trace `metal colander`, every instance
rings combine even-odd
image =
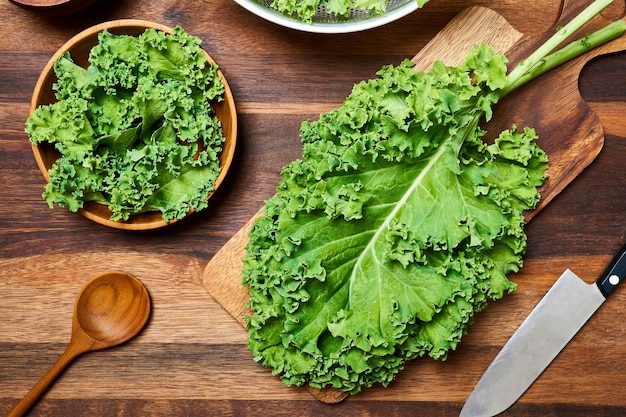
[[[336,15],[327,11],[325,5],[320,5],[317,10],[312,23],[305,23],[295,18],[277,12],[270,7],[272,0],[234,0],[240,5],[258,16],[277,24],[302,31],[318,33],[345,33],[361,31],[384,25],[407,15],[418,9],[417,0],[387,0],[387,12],[382,15],[354,9],[350,11],[348,17]]]

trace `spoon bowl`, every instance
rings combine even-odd
[[[57,361],[13,409],[9,414],[9,417],[21,416],[25,414],[61,373],[75,358],[87,352],[99,350],[118,345],[127,341],[139,333],[146,323],[150,314],[151,304],[149,295],[146,289],[140,281],[131,275],[120,272],[106,272],[95,277],[85,284],[78,296],[75,304],[72,321],[72,331],[69,343],[65,351]]]
[[[123,343],[133,337],[145,324],[149,316],[150,308],[150,301],[147,291],[140,281],[130,275],[119,272],[109,272],[95,277],[87,283],[81,292],[76,302],[74,312],[74,328],[83,332],[93,343],[89,350],[100,349]]]

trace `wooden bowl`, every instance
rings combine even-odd
[[[64,15],[78,12],[90,6],[100,0],[9,0],[13,3],[24,8],[46,14],[55,15]]]
[[[106,29],[113,34],[123,34],[137,36],[143,33],[146,28],[154,28],[172,34],[172,28],[151,22],[133,19],[126,19],[107,22],[91,27],[76,35],[63,45],[53,56],[45,66],[35,86],[30,106],[31,115],[38,106],[57,102],[52,86],[57,80],[53,70],[53,64],[64,52],[69,51],[75,63],[84,67],[88,67],[88,55],[90,51],[98,42],[98,34]],[[223,148],[220,158],[220,164],[221,170],[215,182],[214,190],[209,194],[209,199],[222,183],[233,160],[237,135],[237,120],[235,104],[231,90],[222,72],[217,70],[225,88],[224,101],[214,104],[217,117],[221,123],[225,137]],[[85,202],[84,207],[78,211],[85,217],[100,224],[114,228],[130,230],[145,230],[159,228],[176,221],[165,222],[160,212],[149,212],[133,215],[126,221],[110,221],[111,212],[107,206],[99,203],[91,202]],[[52,145],[45,143],[31,146],[40,171],[49,183],[48,170],[60,155]],[[216,62],[203,50],[210,64]]]

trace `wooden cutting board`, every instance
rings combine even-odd
[[[626,49],[626,35],[540,77],[502,100],[495,109],[493,119],[484,127],[495,135],[514,124],[520,127],[529,126],[536,129],[541,147],[546,151],[550,159],[549,178],[541,190],[542,200],[538,208],[526,215],[528,221],[544,207],[587,166],[593,161],[602,148],[604,141],[603,129],[598,118],[583,101],[578,90],[578,77],[584,65],[593,57]],[[470,49],[477,43],[489,43],[496,51],[506,54],[512,66],[525,57],[547,38],[548,34],[532,39],[515,30],[503,17],[493,10],[482,7],[471,7],[458,15],[413,58],[417,70],[427,70],[435,61],[440,60],[449,65],[457,65],[461,63]],[[248,298],[247,289],[241,285],[242,260],[244,256],[248,233],[256,217],[262,214],[262,209],[238,231],[209,262],[203,273],[203,282],[209,293],[244,327],[243,317],[252,313],[245,305]],[[319,390],[308,387],[311,394],[321,401],[328,403],[340,402],[348,395],[334,389]],[[565,1],[561,16],[555,26],[567,21],[586,6],[587,1]],[[600,17],[584,28],[583,35],[591,28],[598,28],[608,22]],[[623,11],[618,11],[618,16],[610,16],[614,19],[622,15]]]

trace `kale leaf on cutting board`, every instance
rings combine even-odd
[[[491,118],[492,106],[508,92],[557,65],[624,32],[624,21],[618,21],[605,33],[591,35],[548,56],[576,28],[562,27],[539,56],[532,55],[507,76],[506,58],[485,45],[477,45],[459,67],[448,67],[437,61],[429,72],[415,72],[410,62],[382,68],[377,79],[357,84],[342,106],[301,127],[302,157],[283,168],[276,194],[265,203],[264,214],[252,226],[244,260],[243,283],[247,285],[253,314],[247,318],[248,346],[256,360],[271,368],[288,385],[330,386],[353,394],[376,383],[388,385],[406,361],[423,356],[445,359],[449,349],[455,349],[477,311],[516,288],[506,275],[521,268],[526,242],[523,212],[535,207],[540,198],[537,188],[546,178],[547,156],[538,146],[533,128],[504,130],[492,144],[485,143],[479,121]]]
[[[473,83],[471,73],[482,73],[468,64],[451,69],[438,62],[428,74],[414,71],[408,61],[395,68],[386,66],[379,74],[381,78],[358,84],[340,108],[322,115],[318,121],[302,123],[303,157],[284,167],[276,195],[266,202],[265,215],[255,222],[245,260],[244,279],[250,286],[250,305],[256,314],[249,318],[250,346],[256,358],[277,370],[288,384],[330,385],[353,393],[376,382],[389,383],[405,361],[426,354],[440,359],[458,343],[474,313],[484,307],[488,298],[495,299],[515,287],[505,275],[519,268],[525,245],[523,210],[532,208],[540,199],[536,188],[543,181],[547,157],[536,144],[533,130],[504,132],[493,145],[484,144],[477,119],[499,98],[493,91],[506,83],[504,59],[484,47],[474,51],[467,61],[493,66],[485,78]]]

